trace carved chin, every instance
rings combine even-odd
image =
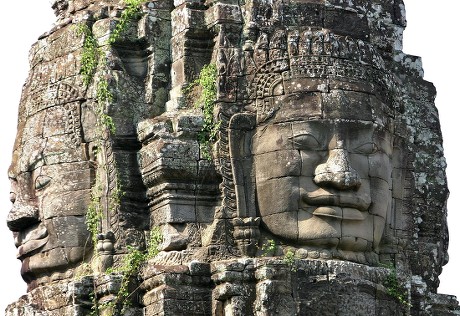
[[[320,208],[315,208],[309,212],[305,210],[286,212],[264,216],[262,219],[267,230],[283,239],[288,240],[301,247],[305,246],[309,247],[319,247],[331,250],[335,249],[356,252],[367,252],[377,248],[380,241],[382,230],[376,228],[384,225],[376,220],[384,220],[378,216],[356,210],[346,209],[346,214],[332,207],[324,207]]]

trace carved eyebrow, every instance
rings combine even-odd
[[[63,155],[66,153],[64,152],[59,152],[47,153],[46,155],[41,152],[40,155],[36,155],[34,159],[30,159],[31,162],[28,164],[28,168],[27,171],[32,171],[39,167],[46,165],[49,165],[54,164],[48,160],[50,157]]]
[[[46,161],[42,151],[40,153],[29,159],[26,170],[28,171],[32,171],[41,166],[46,164]]]

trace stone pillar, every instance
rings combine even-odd
[[[210,62],[213,48],[212,38],[206,26],[205,19],[205,11],[206,7],[199,1],[183,1],[179,0],[174,3],[175,7],[171,13],[172,27],[171,49],[172,57],[172,61],[170,79],[170,99],[166,104],[166,111],[171,111],[185,107],[185,102],[183,89],[197,77],[202,67]]]
[[[166,316],[185,315],[211,315],[211,282],[209,265],[204,263],[193,262],[188,265],[158,265],[152,264],[147,266],[143,272],[144,280],[140,288],[145,292],[142,298],[142,302],[145,306],[144,311],[144,315],[162,315]]]
[[[252,305],[255,295],[254,267],[252,259],[241,259],[237,260],[231,260],[212,263],[212,279],[215,285],[213,290],[212,315],[229,315],[233,316],[242,315],[251,315],[252,311]]]
[[[139,140],[144,144],[139,153],[139,161],[144,182],[147,188],[147,196],[149,200],[150,226],[161,226],[164,238],[162,245],[162,250],[181,250],[189,246],[197,246],[201,245],[200,225],[205,225],[212,222],[219,192],[218,188],[219,178],[212,166],[212,162],[200,158],[200,145],[197,139],[197,135],[202,125],[202,116],[190,112],[170,112],[151,120],[147,120],[139,124]]]

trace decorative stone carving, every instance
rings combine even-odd
[[[439,121],[434,104],[434,87],[423,79],[420,58],[404,54],[400,49],[405,22],[402,1],[324,1],[282,2],[122,1],[73,1],[53,1],[58,21],[31,49],[31,68],[19,107],[18,132],[9,175],[12,182],[12,207],[6,223],[13,232],[29,293],[7,308],[6,315],[86,315],[92,312],[102,315],[352,315],[369,314],[460,315],[455,297],[437,294],[438,276],[447,260],[446,187]],[[215,64],[216,73],[205,79],[215,88],[194,85],[203,67]],[[212,93],[211,108],[199,110],[200,96]],[[209,148],[206,130],[211,125],[216,137]]]

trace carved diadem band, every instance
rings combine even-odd
[[[355,61],[341,59],[328,56],[295,56],[289,60],[285,59],[274,60],[268,62],[256,72],[251,85],[251,99],[258,99],[286,93],[286,89],[274,91],[279,83],[285,87],[289,84],[294,82],[300,80],[296,85],[302,85],[302,79],[318,79],[327,84],[334,80],[337,82],[362,83],[362,92],[371,93],[378,93],[383,90],[387,90],[391,82],[390,78],[385,72],[370,65],[365,65]],[[325,90],[317,87],[301,86],[306,91],[318,91]]]
[[[382,86],[388,86],[388,76],[384,73],[385,66],[382,58],[374,47],[360,39],[355,39],[348,36],[337,35],[328,30],[308,28],[304,30],[276,30],[270,35],[261,31],[256,42],[253,46],[253,58],[256,67],[250,87],[250,99],[261,98],[273,95],[274,83],[301,78],[333,79],[346,81],[372,83]]]
[[[61,83],[51,84],[47,86],[38,88],[30,92],[27,100],[27,104],[26,109],[29,116],[34,114],[45,109],[58,105],[62,105],[73,102],[83,100],[78,89],[71,85],[66,83],[60,82]]]

